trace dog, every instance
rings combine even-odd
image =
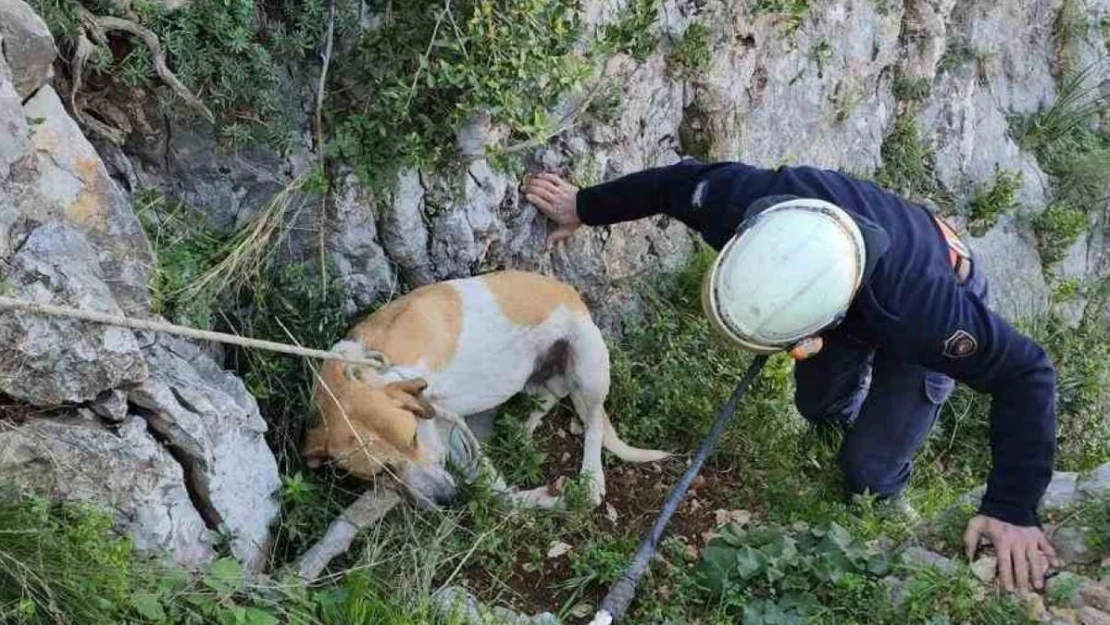
[[[582,471],[591,505],[598,506],[605,494],[602,447],[628,462],[655,462],[671,456],[668,452],[631,447],[618,436],[603,406],[610,388],[609,351],[579,292],[569,285],[541,274],[517,271],[500,271],[469,278],[445,281],[421,287],[389,303],[354,326],[331,351],[375,361],[379,366],[359,366],[329,359],[321,368],[313,393],[319,416],[302,444],[302,455],[310,468],[330,461],[355,476],[369,481],[385,470],[398,479],[423,508],[450,505],[457,497],[458,487],[447,465],[450,428],[465,427],[470,440],[477,443],[461,418],[495,408],[522,392],[535,398],[535,407],[524,427],[530,436],[554,406],[568,395],[584,430]],[[510,491],[512,500],[547,509],[558,504],[560,497],[542,487],[527,492]]]

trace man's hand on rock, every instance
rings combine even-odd
[[[576,204],[577,187],[563,180],[554,174],[541,173],[536,175],[525,177],[523,191],[528,202],[534,205],[557,224],[557,229],[548,236],[547,242],[548,248],[570,238],[582,224],[577,215]]]
[[[1012,592],[1016,588],[1028,591],[1031,587],[1039,590],[1043,589],[1045,576],[1051,566],[1058,566],[1055,550],[1041,529],[1037,527],[1022,527],[983,515],[977,515],[970,520],[964,535],[964,543],[968,560],[972,561],[982,538],[988,539],[995,548],[998,562],[998,579],[1006,590]]]

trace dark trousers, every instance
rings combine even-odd
[[[885,499],[901,493],[910,479],[913,457],[923,444],[936,421],[941,408],[953,391],[956,383],[949,377],[903,361],[882,349],[871,349],[834,330],[825,336],[825,346],[817,355],[795,365],[796,407],[808,421],[829,423],[844,427],[844,437],[839,453],[838,461],[850,494],[867,492]],[[962,288],[969,289],[985,301],[988,296],[987,282],[974,261],[972,274]]]

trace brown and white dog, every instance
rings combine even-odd
[[[447,467],[447,435],[462,417],[495,408],[522,391],[535,397],[538,405],[525,424],[530,434],[560,399],[569,396],[585,431],[581,472],[588,477],[590,501],[597,506],[606,491],[601,454],[603,446],[626,462],[652,462],[670,456],[666,452],[633,448],[619,438],[603,408],[610,386],[609,351],[579,294],[569,285],[535,273],[504,271],[423,286],[392,302],[357,324],[332,350],[352,356],[381,360],[381,367],[363,367],[330,360],[323,366],[313,394],[321,416],[306,438],[302,452],[311,467],[330,459],[357,477],[370,479],[387,467],[423,505],[441,505],[454,499],[458,488]],[[542,488],[512,495],[513,500],[548,508],[559,500]]]

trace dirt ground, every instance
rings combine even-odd
[[[636,536],[637,544],[650,528],[669,492],[681,477],[691,454],[678,455],[662,462],[638,465],[623,463],[612,455],[606,457],[607,494],[602,504],[592,512],[602,533]],[[479,568],[465,572],[465,585],[483,599],[496,597],[499,604],[506,604],[525,613],[559,612],[568,596],[552,587],[573,577],[568,556],[518,562],[513,574],[507,579],[494,579]],[[700,551],[712,531],[720,524],[718,511],[729,511],[727,497],[743,479],[737,470],[707,462],[667,527],[663,539],[677,537],[691,549]],[[580,468],[582,436],[570,433],[571,416],[560,411],[552,415],[542,428],[552,432],[542,450],[548,453],[545,479],[550,483],[560,476],[575,476]],[[595,585],[576,600],[596,605],[609,589]]]

